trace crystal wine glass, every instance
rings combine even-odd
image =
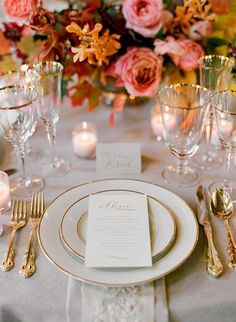
[[[70,166],[69,162],[58,158],[55,147],[56,139],[56,124],[59,119],[59,108],[61,101],[61,81],[62,77],[63,67],[60,63],[51,61],[53,62],[41,62],[34,65],[27,70],[38,92],[38,113],[45,127],[51,150],[51,162],[43,167],[44,174],[60,176],[66,174],[70,170]]]
[[[200,85],[210,90],[212,94],[217,91],[222,90],[228,89],[230,81],[230,74],[233,67],[233,63],[232,60],[224,56],[216,55],[208,55],[203,57],[199,60],[200,78]],[[214,124],[214,115],[213,108],[210,108],[208,117],[206,122],[205,129],[205,134],[207,146],[206,145],[206,150],[196,154],[193,159],[195,164],[202,169],[210,169],[219,167],[222,163],[222,159],[220,158],[218,153],[214,152],[212,145],[209,144],[211,141]]]
[[[25,142],[30,136],[32,127],[34,123],[36,111],[36,102],[37,94],[36,90],[31,87],[16,85],[0,88],[0,132],[7,140],[13,144],[14,148],[22,163],[22,174],[11,179],[11,189],[14,194],[23,197],[30,196],[33,192],[37,192],[42,190],[44,186],[44,180],[40,177],[26,175],[24,158],[25,154]]]
[[[226,174],[225,179],[217,182],[212,183],[209,188],[210,192],[214,192],[218,188],[223,188],[227,190],[231,197],[232,201],[236,202],[236,181],[232,180],[231,165],[231,157],[236,154],[236,90],[225,90],[214,94],[212,98],[212,105],[214,109],[217,133],[221,142],[225,148],[227,158],[226,167]]]
[[[210,92],[206,89],[197,85],[177,84],[167,86],[161,89],[158,94],[160,102],[162,117],[164,136],[167,146],[172,154],[177,157],[177,161],[176,165],[171,165],[165,168],[162,173],[162,177],[171,185],[177,187],[185,187],[195,185],[199,180],[199,175],[198,171],[187,164],[187,159],[191,157],[197,150],[199,146],[204,123],[208,112],[210,100]]]
[[[23,85],[30,86],[32,85],[31,80],[29,76],[26,72],[25,70],[18,70],[16,71],[10,71],[0,76],[0,88],[2,87],[14,85]],[[42,151],[37,147],[32,147],[28,139],[25,143],[25,154],[33,159],[39,160],[37,159],[42,155]],[[33,126],[31,130],[30,137],[35,133],[37,126],[37,118],[36,116]],[[26,65],[22,65],[23,68]]]

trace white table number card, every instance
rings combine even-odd
[[[96,194],[89,197],[89,209],[87,235],[86,245],[85,264],[86,267],[143,267],[152,266],[152,262],[149,227],[147,200],[145,195],[118,194],[112,195],[107,195]]]
[[[138,143],[98,143],[96,149],[96,160],[97,172],[101,174],[137,174],[141,173],[141,145]]]

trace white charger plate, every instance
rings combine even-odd
[[[87,183],[74,187],[58,196],[47,208],[39,223],[38,234],[39,243],[43,252],[52,263],[63,272],[74,278],[85,282],[103,285],[116,286],[132,285],[151,281],[166,275],[181,265],[190,255],[193,251],[196,245],[198,237],[198,227],[194,213],[188,205],[179,197],[175,194],[159,186],[147,182],[129,179],[107,179]],[[135,269],[107,271],[103,269],[88,268],[82,263],[69,254],[62,245],[59,235],[59,231],[62,218],[65,212],[73,203],[87,195],[101,191],[112,190],[130,190],[145,194],[150,196],[157,200],[170,210],[174,217],[177,227],[177,235],[175,243],[171,250],[162,258],[156,262],[151,267]]]
[[[70,252],[81,260],[85,261],[85,252],[86,240],[87,226],[88,212],[89,196],[85,196],[77,201],[68,208],[62,219],[60,229],[60,237],[63,243]],[[151,238],[152,258],[153,262],[165,255],[172,246],[176,235],[176,225],[172,215],[166,208],[153,198],[147,195],[149,218],[150,234]],[[111,190],[107,191],[100,191],[101,194],[137,194],[137,192],[128,190]]]

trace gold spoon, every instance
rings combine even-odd
[[[234,270],[236,270],[236,246],[231,230],[229,223],[229,220],[233,213],[233,204],[231,200],[229,195],[225,189],[216,189],[216,191],[212,194],[211,201],[211,206],[213,214],[217,217],[224,223],[227,235],[227,251],[230,262],[229,263],[229,267]]]

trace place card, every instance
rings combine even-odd
[[[87,235],[86,241],[85,264],[86,267],[146,267],[152,265],[149,225],[148,215],[147,198],[145,195],[120,194],[108,195],[95,194],[90,196],[89,201],[89,209]]]
[[[139,143],[98,143],[96,150],[96,160],[97,172],[101,174],[137,174],[141,173],[141,147]]]

